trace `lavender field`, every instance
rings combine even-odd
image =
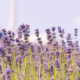
[[[30,27],[31,26],[22,24],[22,25],[19,26],[17,33],[18,33],[18,37],[16,39],[15,37],[15,33],[11,31],[6,31],[6,29],[2,29],[2,33],[0,33],[1,38],[2,40],[2,44],[0,48],[0,80],[80,80],[80,49],[78,44],[77,37],[78,30],[77,28],[75,29],[74,30],[75,41],[73,43],[72,39],[71,34],[68,33],[67,37],[66,35],[66,43],[63,39],[65,30],[60,27],[55,28],[55,27],[50,28],[45,31],[47,36],[47,38],[46,36],[48,43],[47,41],[46,45],[47,46],[43,45],[43,41],[42,41],[40,36],[39,35],[39,29],[35,29],[35,34],[38,44],[34,44],[31,42],[30,41]],[[56,35],[55,31],[58,30],[59,36],[56,36]],[[60,41],[56,39],[56,37],[60,37]],[[21,39],[24,38],[24,40]]]

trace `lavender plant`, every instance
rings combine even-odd
[[[22,24],[23,25],[20,25],[17,32],[18,36],[19,37],[15,38],[15,33],[11,31],[6,31],[6,29],[2,29],[2,32],[0,34],[0,39],[2,39],[2,44],[0,48],[0,80],[80,80],[80,50],[77,39],[78,30],[77,28],[75,29],[74,30],[75,41],[73,43],[71,36],[71,35],[69,32],[66,38],[66,42],[67,41],[66,43],[63,38],[64,38],[64,29],[61,29],[61,27],[57,27],[59,28],[57,29],[54,27],[45,30],[47,35],[47,39],[48,41],[46,47],[44,44],[43,46],[43,41],[41,39],[39,29],[35,29],[35,35],[38,42],[38,44],[36,44],[36,46],[31,42],[30,41],[30,27],[27,23],[26,25]],[[58,30],[60,38],[60,41],[55,38],[57,37],[55,31]]]

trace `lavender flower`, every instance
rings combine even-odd
[[[23,30],[25,27],[25,25],[23,24],[19,26],[21,27],[20,28]]]
[[[8,62],[9,60],[9,62],[13,60],[12,55],[10,54],[7,54],[6,56]]]
[[[53,66],[51,66],[50,70],[50,74],[53,75]]]
[[[47,35],[51,34],[50,29],[46,29],[46,31]]]
[[[10,74],[11,71],[9,67],[6,69],[6,74]]]
[[[23,35],[25,36],[23,37],[27,37],[31,36],[27,33]]]
[[[2,78],[2,80],[5,80],[5,75],[3,75]]]
[[[39,36],[39,29],[36,29],[35,32],[35,34],[38,38]]]
[[[78,80],[80,80],[80,76],[79,75]]]
[[[60,34],[61,32],[61,27],[58,27],[58,30]]]
[[[58,51],[56,51],[56,57],[58,58],[60,54],[60,52]]]
[[[11,31],[8,31],[8,35],[11,35]]]
[[[60,64],[58,60],[55,60],[55,66],[58,68],[60,68]]]
[[[80,61],[78,61],[77,64],[80,68]]]
[[[54,32],[55,31],[55,27],[52,27],[52,31]]]

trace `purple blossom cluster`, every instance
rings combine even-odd
[[[57,29],[59,33],[60,39],[61,37],[60,44],[56,38],[57,37],[55,32],[57,28],[53,27],[50,29],[52,30],[48,29],[45,30],[47,35],[47,41],[48,41],[46,46],[42,44],[43,40],[42,42],[40,35],[39,37],[39,29],[35,29],[35,35],[37,38],[38,44],[34,45],[32,42],[31,43],[29,38],[30,36],[30,27],[31,26],[22,24],[23,25],[20,25],[17,32],[18,36],[15,40],[15,33],[11,31],[7,31],[4,29],[2,29],[3,34],[2,39],[3,42],[1,47],[0,48],[0,70],[1,78],[0,80],[13,80],[13,75],[15,80],[29,80],[29,77],[30,78],[30,80],[35,80],[35,79],[36,78],[32,79],[30,77],[30,76],[35,74],[37,76],[37,80],[44,80],[44,76],[46,79],[47,80],[80,80],[80,49],[78,43],[77,39],[76,41],[78,31],[78,29],[74,29],[75,42],[72,42],[71,34],[68,34],[66,38],[67,42],[65,42],[63,38],[64,38],[64,29],[61,29],[61,27],[58,27]],[[30,70],[35,71],[31,73],[30,74]],[[24,40],[21,39],[24,38]],[[15,73],[16,75],[16,76],[14,75]],[[35,76],[31,77],[33,78]]]

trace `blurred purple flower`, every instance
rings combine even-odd
[[[6,74],[10,74],[11,71],[9,67],[6,69]]]

